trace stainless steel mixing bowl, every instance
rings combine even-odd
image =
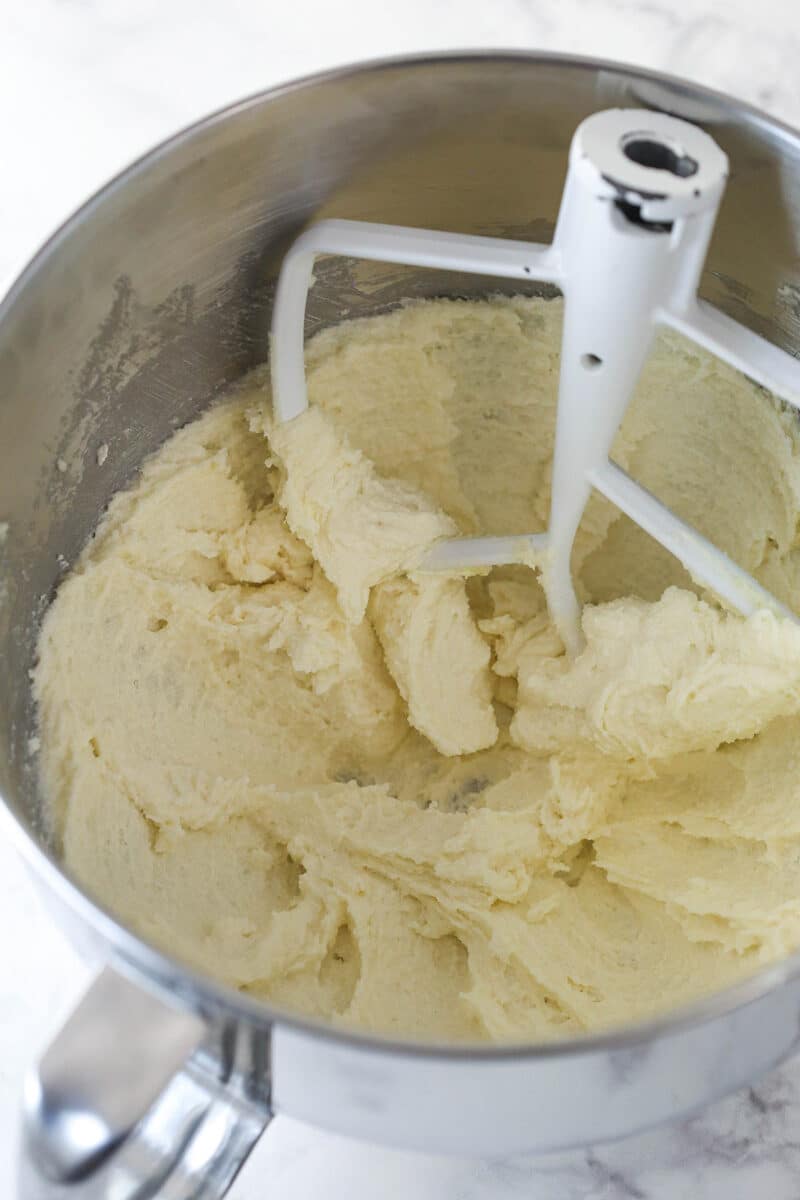
[[[545,1046],[463,1048],[412,1044],[358,1036],[278,1012],[193,973],[123,928],[66,875],[44,841],[28,741],[34,730],[29,676],[41,614],[114,491],[131,481],[143,457],[205,408],[228,383],[265,357],[273,285],[283,249],[305,222],[324,214],[545,241],[553,229],[572,132],[590,112],[615,106],[657,107],[706,125],[731,158],[733,172],[703,278],[702,295],[738,320],[790,349],[800,346],[800,139],[795,132],[731,100],[661,77],[604,63],[543,56],[487,55],[386,62],[336,71],[256,96],[183,132],[134,165],[81,209],[47,244],[12,289],[0,311],[0,520],[7,522],[0,597],[0,777],[7,831],[15,837],[55,918],[103,971],[27,1082],[21,1177],[25,1197],[220,1197],[273,1112],[283,1111],[326,1128],[389,1144],[476,1154],[542,1150],[616,1137],[689,1110],[744,1083],[788,1055],[800,1040],[800,957],[667,1019],[612,1034]],[[310,298],[309,331],[335,318],[343,303],[353,316],[386,308],[404,295],[472,294],[494,282],[336,261],[328,264]]]

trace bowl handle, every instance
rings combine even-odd
[[[102,971],[26,1080],[19,1180],[19,1200],[103,1200],[111,1195],[117,1200],[218,1200],[223,1197],[269,1120],[269,1032],[237,1024],[212,1024],[138,986],[108,967]]]

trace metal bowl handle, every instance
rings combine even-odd
[[[221,1200],[269,1121],[268,1033],[231,1026],[217,1028],[186,1009],[171,1005],[108,968],[100,974],[26,1080],[19,1185],[19,1200],[99,1200],[113,1195],[116,1200]]]

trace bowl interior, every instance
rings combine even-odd
[[[573,130],[591,112],[610,107],[656,107],[704,124],[729,155],[733,168],[702,282],[702,295],[744,324],[791,350],[800,349],[800,142],[794,134],[739,105],[679,83],[608,65],[536,57],[490,56],[388,63],[336,73],[254,98],[185,132],[140,161],[95,197],[53,237],[12,290],[0,311],[0,622],[0,791],[16,819],[39,843],[44,841],[30,741],[35,729],[29,677],[40,619],[64,572],[75,559],[113,493],[131,481],[140,463],[176,429],[204,410],[227,385],[267,356],[271,298],[283,248],[309,219],[336,216],[543,241],[552,237]],[[339,319],[384,310],[407,296],[470,295],[519,288],[506,282],[330,258],[320,265],[307,316],[307,333]]]

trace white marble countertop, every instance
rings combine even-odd
[[[48,233],[95,188],[142,151],[188,122],[240,96],[288,78],[355,59],[425,50],[491,47],[556,50],[597,55],[667,70],[744,98],[795,124],[800,124],[800,7],[797,0],[471,0],[289,0],[225,0],[27,0],[0,5],[0,104],[4,169],[0,197],[0,292]],[[607,1148],[546,1158],[487,1164],[390,1152],[323,1134],[283,1118],[274,1122],[235,1186],[232,1199],[349,1200],[378,1196],[383,1200],[679,1200],[795,1200],[800,1194],[800,1059],[691,1121]],[[25,1066],[77,997],[88,977],[86,969],[45,917],[20,863],[7,845],[0,843],[0,1193],[12,1199],[18,1094]]]

